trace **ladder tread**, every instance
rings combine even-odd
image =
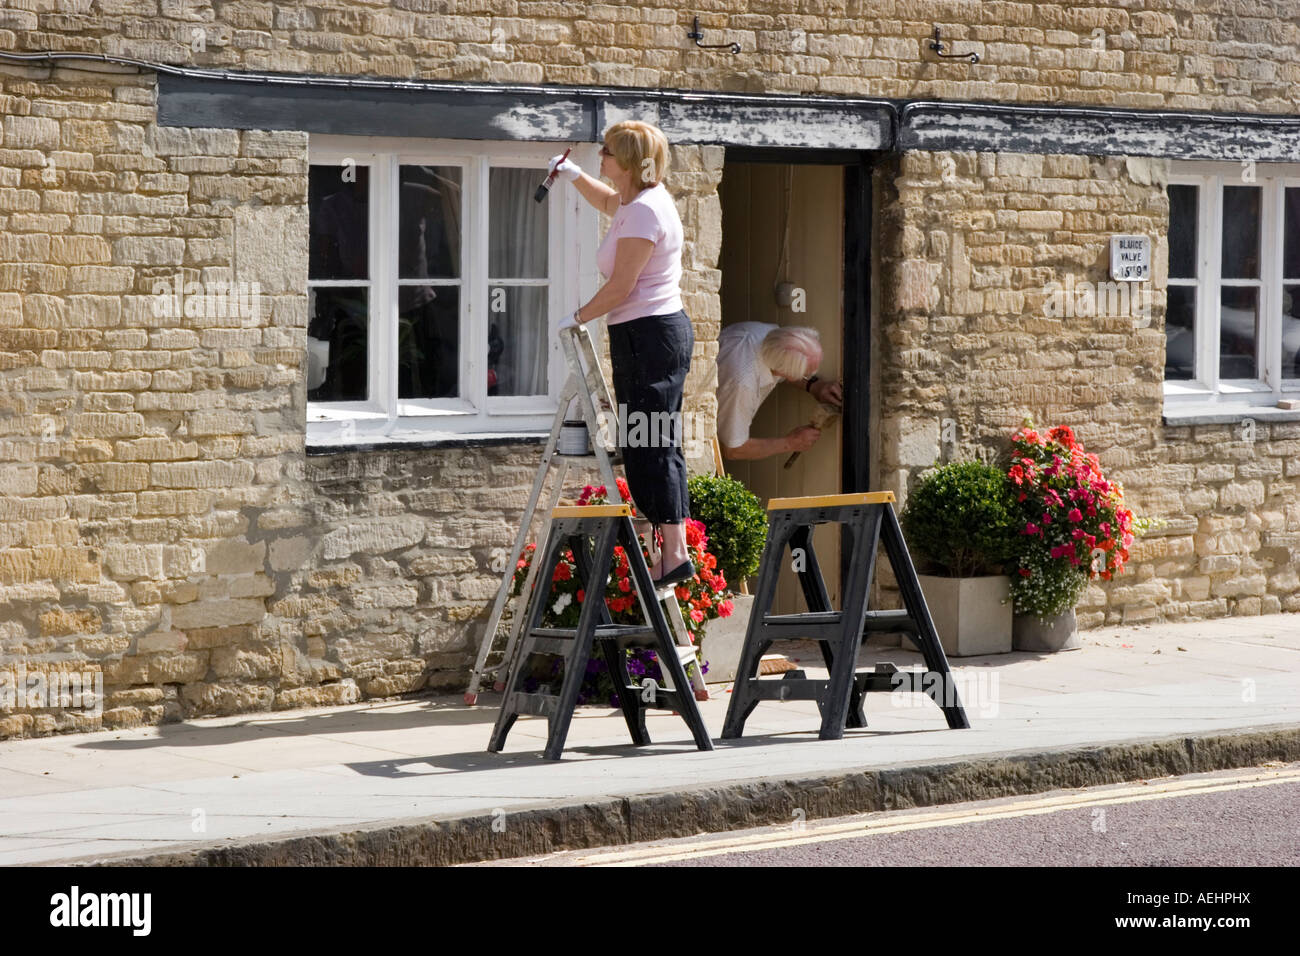
[[[840,623],[842,616],[840,612],[807,612],[803,613],[772,615],[765,615],[762,619],[763,625],[785,627],[803,625],[809,625],[816,626]]]

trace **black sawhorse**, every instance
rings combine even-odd
[[[892,491],[814,497],[773,499],[769,504],[769,531],[760,566],[759,580],[722,736],[726,740],[740,737],[748,717],[760,700],[814,699],[822,716],[820,739],[841,739],[846,727],[866,727],[863,697],[869,691],[914,691],[928,694],[941,708],[951,729],[969,728],[946,658],[920,588],[893,506]],[[855,672],[857,653],[864,631],[908,631],[923,654],[927,671],[900,671],[891,664],[879,665],[877,671]],[[758,680],[759,660],[775,640],[817,639],[830,676],[827,680],[807,680],[802,671],[790,671],[781,679]],[[842,610],[833,611],[812,544],[814,525],[837,522],[845,529],[844,546],[851,555],[842,590]],[[867,610],[878,545],[882,539],[905,605],[901,610]],[[808,606],[806,614],[769,615],[787,546]]]
[[[650,742],[645,723],[646,709],[676,710],[686,722],[700,751],[714,749],[697,706],[684,663],[695,667],[694,648],[676,645],[662,607],[656,597],[645,560],[632,525],[628,504],[554,508],[545,547],[533,558],[542,562],[526,607],[523,632],[488,749],[493,752],[501,751],[511,727],[521,713],[547,717],[548,737],[544,757],[560,759],[588,661],[597,642],[608,667],[634,744],[643,745]],[[540,626],[550,598],[552,576],[566,549],[571,550],[585,594],[576,628],[548,628]],[[622,545],[628,557],[633,587],[641,597],[644,625],[613,625],[604,598],[616,545]],[[555,655],[564,659],[560,692],[551,694],[548,685],[531,694],[520,689],[533,655]],[[652,649],[672,688],[634,684],[627,668],[625,651],[630,648]]]

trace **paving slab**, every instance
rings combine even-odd
[[[1058,785],[1067,755],[1103,747],[1135,747],[1150,760],[1118,762],[1109,774],[1197,759],[1173,745],[1149,746],[1155,740],[1251,734],[1249,747],[1218,743],[1200,752],[1222,752],[1227,760],[1265,752],[1273,734],[1284,750],[1300,738],[1300,614],[1085,631],[1082,649],[1053,655],[1016,653],[954,660],[972,728],[950,731],[937,708],[921,695],[869,694],[866,727],[838,741],[818,741],[816,705],[808,701],[759,704],[741,741],[719,741],[729,685],[714,685],[714,698],[701,705],[717,749],[696,752],[683,722],[668,713],[647,718],[652,745],[631,747],[621,715],[605,708],[583,708],[575,717],[563,761],[541,759],[547,724],[541,719],[519,718],[501,755],[484,751],[496,713],[493,694],[469,709],[457,698],[432,696],[337,707],[203,719],[155,727],[0,742],[0,865],[132,859],[186,863],[219,852],[228,860],[288,862],[298,859],[266,848],[310,836],[302,845],[334,862],[350,862],[363,835],[382,831],[393,860],[413,851],[393,834],[461,830],[466,853],[501,854],[503,840],[468,829],[495,820],[494,835],[530,821],[588,818],[566,841],[626,839],[630,809],[648,800],[727,801],[708,821],[753,820],[758,812],[780,813],[780,788],[814,780],[824,790],[851,792],[894,771],[912,770],[925,791],[907,798],[924,801],[984,785],[962,767],[980,768],[988,779],[1015,767],[1014,786]],[[919,653],[868,644],[860,655],[860,667],[888,659],[904,669],[922,667]],[[810,644],[791,651],[812,678],[825,675]]]

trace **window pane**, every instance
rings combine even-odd
[[[1240,278],[1259,278],[1260,197],[1261,191],[1259,186],[1224,186],[1223,196],[1222,277],[1227,279]]]
[[[543,395],[547,393],[548,325],[546,308],[548,291],[544,286],[515,287],[493,286],[489,293],[488,363],[489,370],[488,394],[501,396],[530,395]]]
[[[317,287],[309,288],[308,365],[307,384],[309,401],[363,401],[367,399],[368,290],[364,288]]]
[[[538,186],[546,176],[546,169],[522,169],[495,167],[490,170],[489,203],[489,277],[494,279],[517,278],[546,278],[548,274],[548,201],[536,202],[533,197]]]
[[[399,241],[398,250],[400,278],[459,278],[461,274],[461,251],[462,169],[454,166],[401,166],[399,174],[400,182]]]
[[[368,279],[369,167],[356,165],[312,165],[309,172],[309,279]]]
[[[1258,288],[1226,287],[1221,289],[1220,332],[1220,377],[1224,379],[1259,379],[1257,356],[1258,326]]]
[[[1300,285],[1286,285],[1283,292],[1282,340],[1282,360],[1281,373],[1284,378],[1300,378]]]
[[[1169,236],[1169,276],[1176,278],[1195,278],[1197,273],[1196,266],[1196,253],[1199,187],[1191,185],[1169,185],[1168,190],[1170,205]]]
[[[1195,340],[1195,311],[1197,288],[1190,286],[1170,286],[1167,291],[1166,340],[1165,380],[1190,380],[1194,378]]]
[[[400,286],[399,291],[399,339],[398,343],[399,371],[398,394],[403,399],[455,397],[459,394],[459,288],[455,286]]]
[[[1284,257],[1283,274],[1284,278],[1300,278],[1300,188],[1286,188],[1284,196]]]

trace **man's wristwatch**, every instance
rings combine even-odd
[[[805,390],[810,393],[811,386],[814,382],[818,381],[819,377],[817,374],[813,374],[813,375],[805,379]]]

